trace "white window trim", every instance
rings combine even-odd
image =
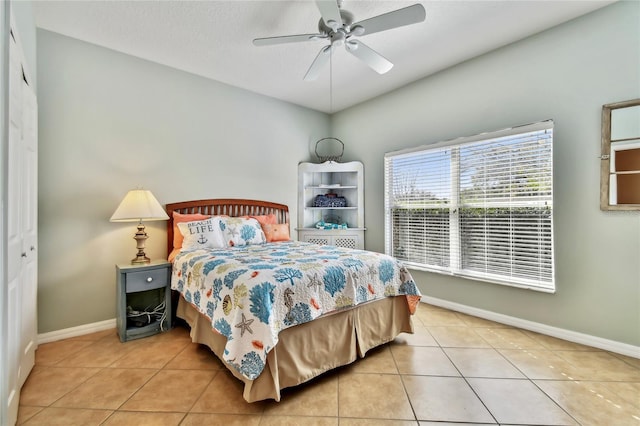
[[[532,132],[553,129],[553,121],[547,120],[526,125],[449,140],[391,152],[385,154],[385,251],[388,255],[393,253],[392,245],[393,239],[391,221],[391,206],[389,206],[389,178],[386,168],[387,159],[391,157],[400,158],[419,152],[435,150],[439,148],[445,149],[449,147],[460,147],[482,141],[487,141]],[[554,253],[552,253],[551,265],[552,271],[550,284],[546,286],[532,285],[529,280],[488,274],[476,274],[472,271],[466,271],[462,274],[460,264],[447,267],[440,267],[433,265],[426,265],[409,261],[403,260],[404,265],[412,269],[421,270],[469,279],[550,293],[555,293],[555,276]],[[459,220],[459,215],[450,215],[450,224],[449,228],[451,253],[450,259],[460,261],[461,257],[459,252],[461,248],[459,237],[459,224],[454,223]],[[448,207],[452,211],[458,208],[457,204],[459,199],[459,177],[455,171],[451,169],[451,203]],[[532,204],[531,202],[521,201],[523,202],[508,204],[512,207],[525,207]],[[553,248],[553,219],[551,219],[551,243]],[[553,158],[551,158],[551,173],[553,176]],[[420,203],[419,207],[424,208],[430,205]],[[434,203],[432,207],[438,205]]]

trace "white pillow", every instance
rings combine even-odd
[[[253,218],[247,218],[229,217],[221,219],[221,227],[225,244],[230,247],[237,246],[241,246],[253,244],[262,244],[266,242],[266,237],[259,222]]]
[[[184,238],[182,250],[192,250],[202,248],[222,248],[226,247],[221,228],[220,217],[213,217],[205,220],[185,222],[178,223],[178,227]]]

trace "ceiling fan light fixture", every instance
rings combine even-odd
[[[339,31],[335,32],[331,37],[331,44],[337,47],[344,45],[346,40],[346,36],[344,32],[339,30]]]
[[[359,36],[361,36],[365,31],[364,27],[363,27],[359,25],[354,25],[350,30],[350,35]]]
[[[330,20],[324,23],[335,32],[340,26],[340,24],[334,20]]]

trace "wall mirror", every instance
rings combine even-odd
[[[640,99],[603,105],[602,112],[601,170],[601,181],[600,204],[602,210],[640,210]]]

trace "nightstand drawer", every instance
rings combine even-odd
[[[166,268],[161,268],[152,270],[136,272],[130,272],[126,274],[126,293],[144,291],[158,288],[162,288],[166,286],[168,281],[167,270]]]

